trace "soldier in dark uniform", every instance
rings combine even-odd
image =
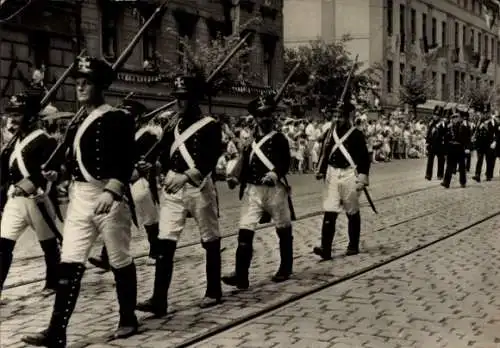
[[[428,155],[425,178],[428,180],[432,180],[433,172],[434,160],[437,156],[437,176],[438,180],[442,180],[444,173],[445,160],[444,145],[444,137],[446,130],[444,119],[443,121],[444,108],[437,106],[435,107],[433,115],[433,119],[429,125],[426,138],[427,150],[427,157]]]
[[[0,234],[0,295],[12,262],[13,252],[17,240],[25,232],[28,227],[32,228],[36,233],[44,254],[46,266],[46,282],[44,291],[47,295],[55,290],[58,282],[57,271],[60,260],[59,245],[56,236],[60,235],[55,224],[55,209],[47,194],[42,190],[46,188],[46,181],[41,172],[40,166],[46,161],[57,144],[56,140],[50,137],[40,126],[39,114],[40,108],[41,95],[23,93],[11,98],[6,110],[9,115],[13,132],[17,134],[17,140],[12,147],[2,152],[2,157],[6,160],[1,169],[6,178],[7,198],[1,219]]]
[[[105,103],[103,93],[111,84],[115,75],[110,66],[103,61],[88,57],[78,57],[72,74],[76,81],[77,98],[86,110],[82,122],[77,125],[71,147],[68,152],[67,170],[72,179],[70,190],[70,200],[65,220],[59,280],[55,301],[50,323],[47,329],[37,334],[24,337],[23,342],[32,345],[54,348],[65,347],[67,326],[77,301],[89,251],[98,235],[102,236],[109,254],[109,259],[116,283],[120,317],[118,328],[113,334],[113,338],[125,338],[137,333],[138,323],[135,313],[137,290],[136,269],[130,252],[131,230],[131,210],[128,203],[130,196],[127,192],[134,165],[134,140],[135,126],[133,117],[124,110],[117,109]],[[57,173],[50,171],[43,174],[52,181],[57,178]]]
[[[184,228],[188,214],[192,215],[196,221],[200,232],[203,247],[206,251],[206,275],[207,285],[205,296],[199,305],[204,308],[220,304],[222,295],[221,280],[221,247],[218,214],[217,199],[212,176],[221,153],[222,132],[219,124],[214,118],[203,115],[198,103],[204,96],[204,78],[200,72],[194,71],[182,76],[175,77],[173,94],[177,97],[179,121],[164,134],[159,151],[163,189],[160,198],[160,230],[158,242],[158,255],[156,261],[154,287],[152,296],[137,306],[137,310],[152,313],[159,318],[167,313],[168,293],[172,277],[174,258],[178,240]]]
[[[469,113],[470,112],[466,111],[462,113],[463,123],[463,125],[469,129],[469,134],[470,138],[469,142],[472,146],[472,136],[474,127],[473,123],[469,120]],[[469,148],[469,151],[465,153],[465,168],[467,173],[471,172],[470,171],[471,165],[471,158],[472,148]]]
[[[242,207],[238,237],[238,245],[236,253],[235,271],[222,279],[228,285],[244,289],[249,288],[249,270],[253,254],[253,240],[256,226],[262,219],[266,215],[274,221],[279,239],[279,245],[281,262],[278,270],[271,280],[275,282],[287,281],[292,273],[293,263],[292,207],[289,198],[290,188],[286,179],[291,163],[289,143],[285,136],[280,132],[274,130],[273,112],[275,108],[274,95],[268,95],[257,99],[251,102],[248,107],[249,112],[254,116],[257,123],[256,136],[251,146],[247,146],[242,155],[240,163],[230,175],[228,183],[231,188],[240,182],[240,200],[244,195],[246,199]]]
[[[486,159],[486,180],[489,181],[493,178],[493,171],[492,164],[494,165],[495,154],[495,150],[490,147],[494,143],[495,139],[494,135],[492,131],[490,119],[485,115],[481,116],[481,121],[474,133],[474,145],[476,150],[477,158],[475,173],[475,175],[471,178],[479,183],[481,180],[481,174],[484,160]],[[493,164],[491,159],[493,158]]]
[[[313,252],[324,260],[332,260],[332,245],[335,233],[337,216],[344,209],[348,219],[348,228],[349,242],[346,255],[355,255],[359,253],[361,223],[359,197],[364,187],[368,186],[369,180],[370,159],[364,134],[351,124],[349,119],[355,108],[351,103],[344,103],[341,108],[333,111],[332,127],[323,141],[320,159],[316,176],[318,180],[325,179],[326,186],[323,204],[324,214],[321,235],[321,246],[313,248]]]
[[[132,184],[131,189],[132,196],[139,222],[143,225],[146,232],[150,248],[149,255],[150,259],[154,260],[157,254],[156,249],[156,243],[159,232],[157,202],[158,204],[158,197],[156,175],[156,170],[150,169],[142,173],[136,168],[133,173],[131,180]],[[135,152],[134,158],[137,163],[161,137],[161,128],[142,124],[141,117],[147,110],[145,106],[137,101],[129,100],[125,100],[120,108],[126,110],[136,118],[136,122],[139,126],[135,134]],[[109,259],[105,245],[101,251],[100,257],[95,257],[89,258],[89,262],[95,266],[106,270],[110,270]]]
[[[449,188],[452,176],[458,165],[459,175],[459,180],[462,187],[466,187],[466,154],[470,153],[471,141],[471,134],[470,127],[466,124],[464,124],[464,120],[466,111],[457,111],[452,114],[450,123],[448,126],[445,138],[445,142],[447,146],[447,162],[445,176],[441,184],[444,188]]]

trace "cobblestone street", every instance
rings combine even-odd
[[[295,262],[293,280],[280,284],[271,283],[270,278],[278,265],[276,237],[273,227],[265,227],[257,233],[251,275],[251,288],[244,292],[226,292],[226,303],[213,309],[201,310],[196,306],[204,291],[204,251],[198,244],[188,245],[197,239],[196,234],[186,230],[185,245],[176,253],[176,267],[170,294],[170,317],[163,319],[150,319],[141,314],[141,333],[129,339],[110,341],[107,336],[117,323],[117,311],[112,275],[99,273],[92,269],[86,273],[80,298],[69,328],[70,347],[169,347],[184,346],[192,340],[260,313],[306,293],[395,258],[455,232],[500,211],[500,181],[478,184],[470,182],[468,188],[443,189],[438,183],[423,181],[423,161],[404,161],[374,166],[371,189],[379,214],[375,216],[366,205],[362,208],[363,223],[362,254],[350,257],[339,256],[332,262],[319,262],[311,253],[312,247],[318,243],[322,216],[312,214],[320,209],[319,184],[313,187],[311,177],[294,186],[298,215],[312,215],[294,222]],[[498,280],[498,241],[493,237],[499,230],[499,220],[495,219],[430,248],[355,279],[346,281],[320,293],[294,303],[272,314],[264,316],[198,344],[199,347],[343,347],[390,347],[394,346],[407,347],[460,347],[465,346],[484,347],[497,347],[499,343],[484,329],[480,332],[465,325],[472,325],[472,318],[478,316],[483,323],[497,319],[500,312],[498,301],[491,295]],[[3,295],[11,301],[1,308],[1,348],[22,347],[20,336],[45,328],[54,298],[42,298],[38,292],[43,284],[37,282],[8,288]],[[234,232],[238,215],[238,207],[230,210],[233,218],[222,208],[221,224],[225,235],[223,259],[223,272],[230,272],[234,266],[235,237],[229,235]],[[16,260],[14,277],[43,278],[43,268],[41,259]],[[137,259],[140,301],[150,296],[154,269],[146,265],[143,258]],[[339,220],[335,249],[338,256],[346,249],[345,217]],[[135,251],[139,255],[144,253],[145,245],[142,240]],[[386,341],[393,336],[399,341]],[[221,206],[234,204],[229,200]]]

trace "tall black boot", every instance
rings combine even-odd
[[[208,242],[202,242],[202,246],[206,251],[206,278],[207,286],[205,296],[200,305],[201,308],[206,308],[214,306],[222,302],[221,271],[221,243],[220,239]]]
[[[280,252],[280,264],[279,268],[277,272],[272,279],[275,282],[283,282],[288,280],[293,270],[293,239],[292,228],[291,226],[282,228],[277,229],[277,233],[279,238]]]
[[[56,238],[45,240],[40,242],[41,247],[44,253],[44,257],[46,265],[46,283],[44,289],[45,292],[50,293],[57,289],[58,279],[58,270],[61,259],[60,256],[60,251],[58,242]]]
[[[85,269],[85,265],[78,263],[61,263],[59,269],[59,281],[52,314],[49,326],[47,329],[37,334],[25,336],[21,340],[28,345],[39,346],[51,348],[66,348],[66,338],[67,326],[76,305],[80,290],[81,282]]]
[[[158,249],[157,243],[158,245],[159,226],[158,222],[154,224],[150,225],[144,225],[144,226],[149,244],[150,249],[149,253],[149,257],[153,259],[156,259],[158,253],[157,249]]]
[[[321,233],[321,247],[314,247],[313,252],[324,260],[332,260],[332,245],[336,230],[336,222],[338,214],[334,212],[325,212],[324,214]]]
[[[107,272],[111,270],[111,267],[109,261],[109,257],[107,251],[106,246],[104,245],[101,250],[101,252],[100,257],[90,257],[88,260],[91,264],[98,268],[100,268]]]
[[[348,222],[348,230],[349,242],[346,255],[355,255],[359,253],[360,234],[361,226],[361,221],[360,214],[358,211],[356,214],[350,215],[347,214]]]
[[[137,280],[135,264],[133,262],[129,265],[119,269],[112,268],[116,284],[116,290],[119,307],[120,319],[118,327],[114,334],[114,338],[126,338],[138,333],[138,322],[135,313],[137,302]]]
[[[145,301],[137,304],[136,309],[143,312],[153,313],[157,317],[162,317],[167,314],[168,300],[168,292],[172,277],[173,269],[173,261],[177,244],[175,241],[159,239],[157,243],[158,247],[158,254],[155,266],[155,273],[154,288],[152,297]]]
[[[16,241],[4,238],[0,238],[0,263],[1,261],[0,268],[0,295],[1,295],[4,284],[11,266],[13,258],[13,252],[16,242]]]
[[[238,235],[238,246],[236,251],[235,270],[232,274],[222,277],[222,281],[227,285],[236,287],[243,290],[248,289],[249,285],[249,270],[253,254],[253,243],[254,231],[244,229],[240,229]]]

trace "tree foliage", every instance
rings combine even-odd
[[[347,35],[339,41],[328,43],[319,39],[311,42],[307,45],[296,48],[286,48],[284,57],[286,77],[298,61],[302,64],[292,79],[286,93],[285,101],[289,104],[293,104],[322,107],[328,104],[334,104],[338,103],[349,73],[354,63],[354,59],[350,55],[345,44],[351,39]],[[369,92],[375,92],[373,87],[381,80],[381,69],[377,66],[363,70],[363,63],[357,62],[354,67],[354,72],[350,85],[350,91],[355,97],[365,95]]]
[[[193,68],[201,71],[204,75],[206,79],[226,57],[233,48],[238,44],[241,38],[238,32],[228,36],[224,36],[219,32],[216,39],[210,40],[203,42],[200,40],[193,41],[186,37],[178,37],[179,45],[180,49],[176,53],[182,57],[182,63],[174,62],[166,58],[160,57],[160,67],[168,77],[169,81],[175,76]],[[230,84],[235,82],[248,83],[252,84],[258,80],[258,76],[251,72],[249,57],[253,49],[247,42],[242,47],[216,76],[212,83],[212,88],[216,91],[227,88]],[[251,25],[258,23],[261,19],[255,18],[239,28],[243,31]],[[172,34],[177,35],[175,31],[168,29]]]
[[[485,106],[490,103],[492,99],[492,95],[494,91],[494,87],[489,86],[486,82],[484,82],[477,84],[470,83],[463,86],[462,91],[462,103],[467,105],[471,108],[477,110],[484,110]]]
[[[415,114],[417,109],[418,105],[424,104],[429,98],[431,98],[434,92],[434,83],[433,79],[428,77],[429,76],[424,69],[421,73],[405,73],[403,84],[400,87],[400,91],[399,99],[401,104],[406,104],[410,106]]]

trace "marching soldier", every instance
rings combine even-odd
[[[445,175],[441,185],[446,188],[449,188],[452,176],[458,165],[459,175],[459,180],[462,187],[466,187],[466,154],[470,153],[471,137],[470,127],[463,122],[466,117],[466,111],[457,111],[452,114],[450,123],[446,133],[445,142],[447,145],[447,157],[446,162],[447,162]]]
[[[150,249],[149,254],[150,260],[155,261],[157,253],[156,250],[159,231],[157,206],[158,202],[158,197],[156,175],[156,171],[152,169],[141,173],[136,168],[132,174],[131,183],[132,181],[131,192],[139,222],[143,225],[147,235]],[[135,153],[134,157],[137,163],[159,139],[161,136],[161,128],[148,125],[144,125],[135,132]],[[145,106],[137,101],[129,100],[125,100],[121,107],[126,110],[136,118],[136,123],[140,125],[142,123],[140,118],[147,110]],[[100,257],[89,258],[89,262],[95,266],[106,270],[110,270],[109,259],[105,245],[101,251]]]
[[[149,299],[137,305],[137,310],[152,313],[158,318],[167,314],[168,292],[172,278],[174,258],[178,240],[184,228],[188,214],[192,215],[196,221],[200,232],[203,247],[206,251],[206,275],[207,285],[205,296],[199,305],[204,308],[220,304],[222,298],[221,277],[221,245],[218,218],[217,199],[212,176],[221,153],[222,134],[220,125],[211,117],[203,116],[198,102],[204,97],[204,79],[199,72],[195,72],[175,78],[173,95],[177,98],[179,119],[174,128],[163,135],[160,158],[162,176],[164,177],[162,184],[163,188],[160,199],[160,230],[157,243],[158,251],[156,262],[153,294]],[[143,162],[139,167],[149,167]]]
[[[490,119],[485,115],[483,115],[479,125],[475,132],[474,140],[477,156],[475,175],[471,178],[477,182],[481,182],[481,174],[484,160],[486,159],[486,180],[489,181],[493,178],[493,169],[495,157],[495,136],[492,128]]]
[[[55,223],[56,216],[54,207],[44,191],[47,182],[41,172],[40,167],[48,158],[56,146],[56,140],[50,137],[40,126],[40,121],[38,116],[40,109],[41,95],[23,93],[11,98],[6,110],[9,115],[12,129],[18,139],[11,148],[1,154],[5,159],[5,166],[2,170],[6,178],[8,189],[7,198],[1,219],[0,234],[0,294],[9,271],[13,257],[13,252],[16,242],[28,227],[32,228],[36,233],[44,254],[46,266],[46,282],[44,290],[45,294],[49,294],[55,290],[58,282],[57,271],[60,260],[60,252],[57,238],[60,234]]]
[[[433,114],[433,119],[429,125],[426,138],[427,148],[427,156],[428,156],[425,176],[426,180],[432,180],[433,172],[434,160],[437,156],[437,176],[438,180],[443,180],[445,163],[444,142],[444,137],[446,130],[445,122],[442,118],[445,109],[437,105]]]
[[[362,191],[369,183],[370,158],[363,133],[350,124],[349,119],[355,108],[351,103],[346,103],[334,112],[332,129],[325,138],[322,148],[322,153],[318,166],[317,179],[326,179],[326,189],[323,204],[324,214],[321,235],[321,246],[313,248],[313,252],[324,260],[332,260],[332,245],[335,233],[337,216],[344,209],[348,219],[348,230],[349,242],[346,255],[355,255],[359,253],[361,223],[359,197]]]
[[[113,338],[125,338],[137,333],[138,324],[135,312],[137,289],[136,270],[130,251],[131,210],[127,203],[129,201],[128,184],[134,168],[133,158],[135,125],[133,117],[125,111],[115,108],[105,103],[103,93],[111,84],[114,78],[114,71],[104,61],[88,57],[78,57],[72,74],[76,81],[77,100],[86,108],[83,120],[77,126],[69,153],[67,169],[72,179],[70,191],[70,200],[65,221],[59,280],[53,311],[48,328],[40,333],[24,337],[23,342],[32,345],[54,348],[65,347],[67,327],[78,298],[87,257],[90,249],[97,236],[101,234],[109,254],[109,259],[116,283],[120,317],[117,330],[113,334]],[[51,171],[43,173],[48,179],[55,180],[58,174]]]
[[[469,133],[469,142],[472,146],[472,136],[474,128],[474,124],[469,119],[469,112],[467,111],[462,114],[463,121],[463,125],[469,130],[468,135]],[[468,173],[470,172],[471,164],[471,156],[472,148],[469,148],[469,151],[465,153],[465,164],[466,172]]]
[[[275,282],[282,282],[288,280],[292,273],[293,259],[293,241],[292,228],[293,210],[289,194],[290,188],[286,179],[291,160],[289,142],[283,134],[274,130],[273,112],[275,108],[274,96],[270,95],[256,99],[248,105],[249,112],[254,116],[257,124],[256,134],[253,143],[244,150],[239,168],[234,171],[228,179],[228,183],[232,189],[240,182],[240,200],[243,196],[247,197],[241,212],[236,258],[235,271],[230,275],[223,277],[223,283],[243,289],[249,288],[249,273],[253,252],[253,240],[256,226],[260,222],[262,223],[273,219],[279,239],[280,257],[281,261],[278,271],[271,279]]]

